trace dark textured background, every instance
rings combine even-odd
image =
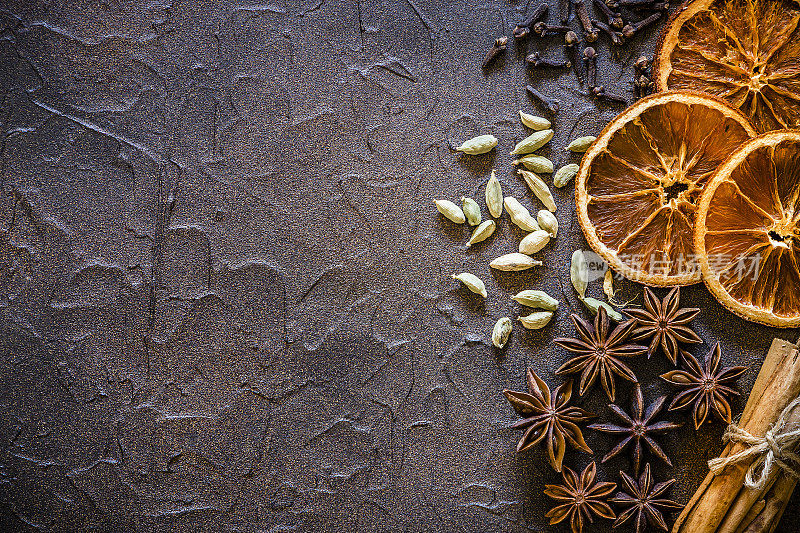
[[[557,481],[540,448],[518,457],[513,451],[519,434],[506,428],[516,417],[499,392],[505,387],[522,389],[524,368],[531,365],[554,387],[561,381],[552,374],[567,355],[549,344],[554,336],[574,334],[567,314],[579,306],[568,283],[568,257],[585,243],[575,218],[571,186],[556,191],[562,234],[542,254],[544,269],[520,274],[490,272],[487,261],[516,247],[520,233],[504,218],[493,238],[465,252],[468,230],[438,217],[431,200],[469,195],[481,199],[490,168],[496,168],[505,191],[540,209],[510,166],[510,148],[525,135],[516,111],[538,111],[525,96],[524,52],[513,48],[485,77],[478,66],[491,42],[522,18],[526,5],[507,2],[455,3],[430,0],[231,3],[6,0],[0,14],[0,123],[0,527],[3,531],[48,530],[551,531],[542,515],[551,504],[540,494],[544,484]],[[727,362],[750,366],[739,386],[748,391],[772,337],[797,338],[797,330],[782,332],[745,323],[720,308],[702,286],[684,291],[684,303],[704,308],[696,327],[708,343],[721,341]],[[563,101],[548,154],[560,165],[572,160],[561,148],[574,136],[595,133],[621,109],[586,99],[573,73],[554,71],[530,81]],[[662,440],[676,467],[655,472],[679,479],[672,496],[684,503],[707,470],[703,463],[720,450],[718,423],[697,433],[688,427]],[[516,328],[506,352],[496,353],[488,339],[495,319],[520,312],[508,296],[524,288],[543,288],[563,301],[555,322],[537,333]],[[652,54],[655,30],[612,59],[605,44],[600,46],[600,82],[631,97],[632,62],[641,50]],[[454,155],[447,143],[490,132],[501,140],[496,153],[476,158]],[[634,365],[650,401],[663,391],[657,376],[669,367],[661,357]],[[453,282],[450,273],[469,269],[486,280],[490,296],[485,303]],[[595,389],[583,405],[608,419],[604,395]],[[626,458],[610,461],[600,472],[608,481],[629,464]],[[529,43],[555,57],[563,54],[555,38]],[[586,431],[599,460],[612,442]],[[591,456],[569,451],[565,464],[582,469]],[[621,298],[641,296],[640,288],[623,282]],[[630,387],[621,385],[618,400],[627,406]]]

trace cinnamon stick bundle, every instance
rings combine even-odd
[[[797,481],[776,468],[771,473],[761,489],[755,490],[744,486],[745,476],[753,461],[730,465],[716,475],[710,471],[675,523],[672,533],[745,533],[770,532],[775,529]],[[779,339],[775,339],[766,357],[745,407],[738,426],[754,436],[763,437],[767,431],[778,419],[784,409],[800,395],[800,350],[797,345]],[[728,443],[722,453],[720,458],[726,458],[746,450],[746,446],[739,443]],[[800,427],[800,409],[793,409],[788,416],[786,426]]]

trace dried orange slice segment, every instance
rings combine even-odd
[[[776,129],[800,127],[800,3],[796,0],[694,0],[685,4],[673,14],[661,37],[655,57],[653,71],[658,90],[687,89],[703,91],[723,98],[746,115],[757,131],[764,132]]]
[[[738,146],[755,136],[755,132],[744,116],[721,100],[701,93],[675,91],[652,95],[637,102],[624,111],[607,126],[584,156],[576,180],[576,200],[579,221],[589,244],[615,270],[630,279],[654,286],[686,285],[699,282],[701,274],[695,258],[693,240],[696,204],[708,179],[716,169]]]
[[[762,135],[741,146],[718,169],[709,181],[698,205],[695,242],[704,279],[712,294],[731,311],[749,320],[779,327],[800,327],[800,130],[780,130]]]

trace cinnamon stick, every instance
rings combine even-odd
[[[800,364],[797,347],[789,342],[777,339],[773,343],[765,359],[738,425],[753,435],[763,435],[788,404],[800,394]],[[709,473],[676,522],[673,528],[673,533],[707,533],[716,532],[741,492],[750,490],[743,487],[744,476],[750,464],[738,464],[728,467],[718,475]],[[720,456],[726,457],[744,450],[744,445],[736,443],[728,443]],[[744,518],[752,503],[742,515],[739,521]],[[752,499],[753,495],[744,494],[743,498]]]
[[[742,489],[728,511],[723,521],[718,530],[718,533],[735,533],[739,526],[744,520],[749,511],[758,500],[764,498],[776,482],[784,477],[788,477],[779,469],[774,469],[771,474],[765,486],[762,490],[755,490],[747,488]],[[785,431],[795,431],[800,423],[800,409],[794,408],[787,419]],[[767,501],[768,506],[771,502]]]

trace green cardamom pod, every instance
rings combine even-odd
[[[534,259],[524,254],[518,253],[509,253],[497,258],[490,263],[490,267],[502,271],[519,271],[528,269],[537,266],[541,266],[543,262]]]
[[[515,155],[520,154],[520,155],[532,153],[543,146],[552,139],[554,132],[551,128],[544,130],[535,132],[518,143],[510,154]]]
[[[591,297],[582,298],[582,301],[592,314],[596,315],[601,307],[606,309],[609,318],[615,322],[619,323],[623,321],[623,316],[607,303]]]
[[[496,228],[495,221],[490,219],[481,223],[473,232],[471,237],[466,246],[469,247],[476,243],[481,242],[485,240],[493,234]]]
[[[520,110],[519,112],[521,123],[527,127],[537,131],[548,129],[551,127],[551,123],[548,119],[541,117],[525,113]]]
[[[512,321],[507,317],[503,317],[498,320],[493,328],[492,337],[492,342],[494,346],[500,349],[504,348],[509,338],[512,328]]]
[[[466,141],[456,148],[456,150],[471,155],[480,155],[489,152],[497,146],[498,142],[497,138],[492,135],[481,135]]]
[[[492,170],[490,178],[486,185],[485,196],[486,204],[491,216],[497,218],[501,216],[503,211],[503,195],[501,186],[495,175],[495,171]]]
[[[527,185],[548,210],[555,212],[556,210],[556,205],[554,199],[550,190],[546,183],[538,176],[532,172],[518,169],[518,173],[523,177]]]
[[[555,238],[557,237],[559,226],[556,216],[550,210],[540,210],[537,214],[537,222],[541,229],[547,231],[551,238]]]
[[[575,177],[579,170],[579,164],[572,163],[563,166],[557,171],[554,177],[554,185],[559,188],[564,187],[568,183]]]
[[[587,151],[592,144],[596,140],[596,136],[584,136],[574,139],[566,148],[567,150],[578,153],[582,153]]]
[[[453,274],[451,277],[461,282],[472,292],[480,295],[486,298],[487,296],[487,292],[484,284],[482,280],[473,274],[466,272],[458,274]]]
[[[551,311],[556,311],[559,304],[558,300],[552,297],[545,292],[540,290],[524,290],[512,297],[513,300],[520,304],[528,307],[539,308]]]
[[[545,247],[550,242],[550,235],[545,231],[540,229],[531,233],[522,239],[519,245],[519,252],[528,255],[536,253]]]
[[[529,154],[513,161],[512,164],[521,164],[525,166],[525,168],[533,172],[544,173],[549,174],[553,172],[554,168],[552,161],[551,161],[545,157],[533,154]]]
[[[479,205],[475,200],[466,197],[462,197],[462,210],[469,225],[476,226],[481,223],[481,214]]]
[[[525,231],[532,232],[540,229],[535,219],[531,216],[529,212],[516,198],[509,196],[504,199],[504,204],[513,223]]]
[[[526,329],[541,329],[549,323],[553,316],[553,312],[549,311],[537,311],[539,312],[534,312],[525,317],[520,317],[519,320]]]
[[[444,216],[453,222],[460,224],[462,224],[466,221],[464,213],[457,205],[450,201],[446,200],[435,200],[434,202],[439,212]]]
[[[585,298],[586,291],[588,283],[588,266],[584,255],[581,250],[575,250],[571,259],[570,276],[573,287],[581,299]]]

